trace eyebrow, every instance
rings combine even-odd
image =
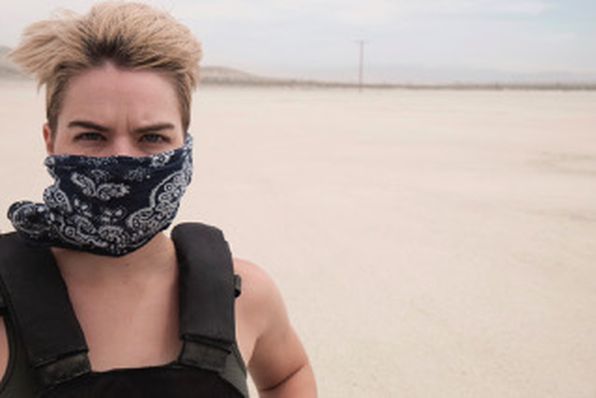
[[[175,129],[175,126],[171,123],[167,123],[158,123],[151,125],[137,128],[132,132],[139,134],[158,132],[164,130]],[[109,132],[110,128],[106,127],[90,121],[82,120],[75,120],[68,123],[69,128],[77,127],[86,128],[102,132]]]
[[[91,129],[103,132],[106,132],[110,130],[109,128],[105,127],[89,121],[77,120],[76,120],[69,122],[68,127],[69,128],[78,127]]]

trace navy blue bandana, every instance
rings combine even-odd
[[[92,157],[68,155],[56,155],[47,157],[44,163],[55,182],[44,191],[43,204],[24,201],[13,203],[8,212],[8,217],[17,231],[27,241],[36,245],[61,247],[110,256],[122,256],[139,248],[171,224],[178,210],[181,198],[191,180],[192,172],[192,138],[187,136],[184,146],[178,149],[144,157],[117,156],[107,157]]]

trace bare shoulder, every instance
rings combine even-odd
[[[248,368],[257,388],[262,396],[289,396],[316,397],[316,387],[313,374],[305,351],[299,338],[293,328],[290,321],[280,292],[273,280],[261,267],[247,260],[234,258],[234,271],[242,277],[242,293],[237,302],[237,315],[240,323],[246,325],[244,330],[248,332],[254,345],[248,362]]]
[[[272,279],[263,268],[254,263],[246,259],[234,258],[233,261],[235,273],[241,276],[242,280],[242,293],[245,293],[253,299],[266,299],[268,295],[267,293],[271,293],[277,289]]]
[[[234,258],[233,260],[235,273],[241,276],[242,282],[242,293],[238,300],[238,306],[243,317],[249,317],[254,327],[256,322],[261,323],[257,326],[261,331],[268,325],[264,324],[272,317],[279,316],[279,311],[286,312],[283,308],[283,302],[281,294],[274,281],[264,269],[253,262],[244,259]]]
[[[4,319],[0,316],[0,379],[5,375],[8,364],[9,356],[9,347],[7,333],[5,324]]]

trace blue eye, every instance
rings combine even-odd
[[[95,132],[85,132],[75,136],[75,141],[83,140],[88,141],[105,141],[106,139],[102,134]]]
[[[153,134],[145,134],[139,139],[142,141],[149,143],[164,143],[171,142],[169,138],[163,135],[159,134],[155,134],[151,133]]]

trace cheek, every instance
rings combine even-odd
[[[46,123],[43,127],[43,138],[45,145],[47,154],[50,155],[54,154],[56,151],[56,146],[60,147],[62,144],[57,142],[58,136],[56,130],[51,128],[49,123]]]
[[[72,151],[69,145],[69,142],[64,133],[56,132],[52,140],[53,145],[52,148],[53,154],[62,154],[71,153]]]

